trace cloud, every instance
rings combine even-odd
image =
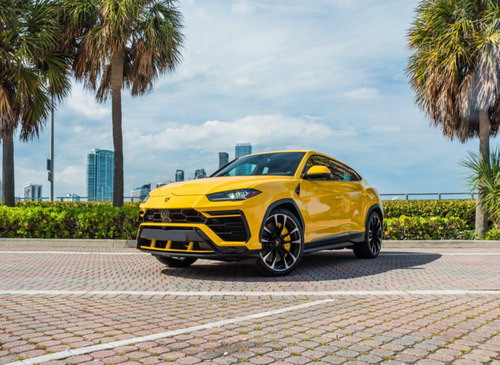
[[[143,146],[156,146],[155,149],[169,151],[180,150],[187,147],[197,150],[215,152],[223,150],[233,150],[235,143],[250,142],[257,148],[296,148],[300,147],[307,148],[312,145],[316,145],[355,134],[353,130],[336,130],[322,122],[310,117],[287,117],[276,114],[268,115],[253,115],[231,121],[207,121],[199,126],[183,124],[168,128],[156,135],[142,135],[137,132],[125,136],[131,150]]]
[[[406,34],[419,0],[315,0],[314,5],[302,0],[236,0],[230,3],[219,0],[186,0],[178,3],[185,19],[185,42],[182,62],[175,72],[162,75],[155,83],[154,91],[142,97],[132,98],[126,89],[123,93],[123,111],[125,191],[145,183],[173,179],[176,168],[184,169],[189,177],[197,167],[212,171],[217,167],[217,152],[224,150],[233,155],[235,142],[251,142],[255,151],[295,148],[315,149],[339,157],[355,167],[383,192],[446,190],[463,190],[457,162],[469,150],[477,150],[476,140],[464,145],[444,139],[439,130],[429,127],[427,120],[414,104],[414,95],[404,74],[408,56]],[[111,103],[98,104],[93,95],[75,82],[71,95],[56,111],[56,196],[74,192],[85,196],[85,157],[92,148],[112,149],[111,118]],[[45,164],[49,149],[49,130],[45,129],[37,141],[16,144],[16,187],[18,195],[22,195],[22,187],[29,182],[47,184]]]
[[[71,110],[74,114],[86,117],[92,119],[101,119],[107,117],[111,115],[111,110],[109,105],[105,105],[98,103],[93,95],[88,92],[85,92],[78,84],[77,87],[74,87],[70,96],[66,102],[66,109]]]
[[[68,166],[58,173],[57,174],[57,182],[66,185],[70,191],[68,192],[78,192],[81,194],[86,191],[86,185],[85,181],[86,177],[86,169],[81,166],[76,165],[72,166]]]
[[[357,89],[341,92],[337,94],[338,96],[351,100],[369,100],[376,99],[379,95],[379,90],[375,88],[362,87]]]

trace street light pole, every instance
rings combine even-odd
[[[48,162],[48,171],[49,169],[48,179],[50,183],[50,201],[54,201],[54,105],[53,94],[51,94],[51,122],[50,145],[50,158]]]

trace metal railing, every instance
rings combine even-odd
[[[460,192],[458,193],[410,193],[380,194],[381,198],[386,201],[393,200],[452,200],[457,199],[466,200],[470,199],[475,200],[477,193],[465,192]],[[91,201],[105,201],[112,202],[112,197],[100,199],[85,197],[69,197],[56,197],[57,201],[75,202],[80,201],[84,202]],[[43,197],[39,199],[33,199],[21,197],[16,197],[16,201],[50,201],[49,197]],[[124,202],[140,202],[139,197],[132,197],[124,197]]]
[[[388,194],[380,194],[382,200],[435,200],[448,200],[457,199],[466,200],[470,199],[475,200],[477,193],[472,192],[466,193],[463,192],[459,193],[410,193]]]
[[[114,198],[110,197],[101,198],[77,197],[70,197],[66,196],[64,197],[56,197],[55,200],[62,202],[66,201],[67,202],[79,202],[77,201],[86,202],[93,201],[108,202],[112,202]],[[50,201],[50,197],[43,197],[34,199],[30,198],[20,197],[16,197],[15,200],[18,201]],[[124,197],[124,202],[141,202],[140,198],[136,197]]]

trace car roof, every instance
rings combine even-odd
[[[252,155],[256,155],[272,153],[278,153],[295,152],[299,152],[306,153],[311,152],[316,153],[316,152],[309,150],[278,150],[276,151],[268,151],[255,153],[249,154]]]

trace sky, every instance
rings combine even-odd
[[[174,180],[175,169],[185,169],[187,178],[194,176],[195,169],[204,168],[209,174],[218,167],[218,151],[227,151],[233,159],[235,143],[252,143],[254,152],[287,149],[313,149],[341,159],[359,171],[380,193],[445,192],[466,191],[464,169],[459,163],[471,151],[478,151],[478,142],[474,140],[464,144],[446,139],[439,129],[430,126],[426,116],[414,105],[414,96],[405,73],[409,54],[406,37],[418,0],[181,0],[178,5],[184,16],[185,40],[182,62],[176,71],[159,77],[152,92],[144,96],[132,98],[126,89],[123,94],[123,122],[125,165],[125,195],[139,185]],[[55,118],[55,194],[62,197],[70,193],[86,196],[86,156],[93,148],[112,149],[110,102],[101,104],[79,83],[74,83],[71,94],[57,109]],[[39,139],[29,143],[15,142],[16,197],[23,195],[23,186],[32,183],[43,184],[44,197],[49,193],[45,160],[49,155],[49,129],[47,125]],[[500,146],[497,138],[492,140],[492,147]]]

